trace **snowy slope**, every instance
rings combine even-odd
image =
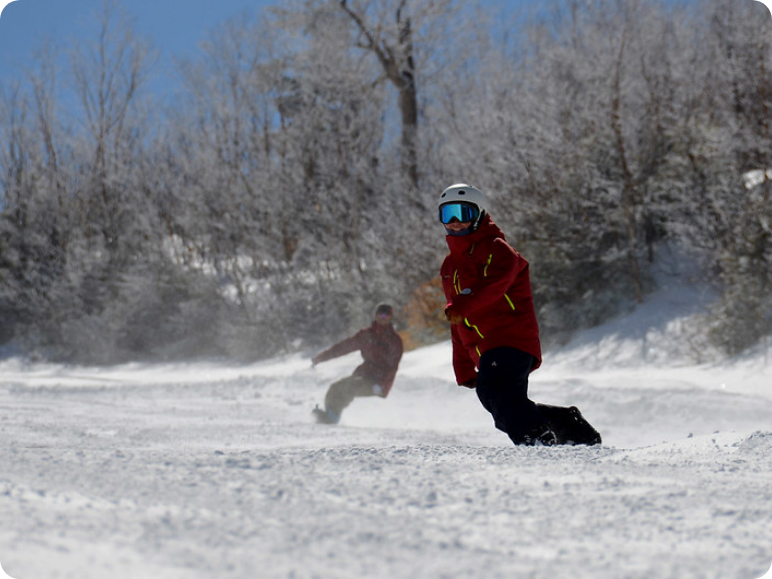
[[[348,374],[359,361],[355,354],[311,368],[308,357],[294,356],[242,367],[208,364],[121,367],[102,369],[23,364],[16,359],[0,363],[0,563],[13,579],[81,578],[480,578],[708,578],[755,579],[765,574],[772,560],[772,364],[764,350],[734,363],[691,363],[682,350],[679,318],[694,300],[680,292],[664,290],[658,300],[605,327],[580,335],[570,346],[546,355],[544,366],[533,375],[531,394],[538,401],[577,405],[605,437],[602,447],[515,448],[493,426],[471,391],[454,386],[447,342],[406,354],[390,398],[354,401],[337,428],[313,424],[308,413],[332,380]]]

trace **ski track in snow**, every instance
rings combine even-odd
[[[311,423],[309,410],[321,401],[329,381],[350,373],[359,360],[356,353],[312,369],[307,357],[296,356],[236,368],[218,364],[132,365],[107,369],[22,364],[14,359],[0,363],[0,564],[13,579],[79,578],[685,578],[758,579],[772,563],[772,364],[766,364],[763,353],[738,363],[720,366],[669,365],[628,359],[615,364],[601,352],[602,340],[590,340],[547,356],[531,383],[531,398],[548,403],[579,406],[585,415],[604,435],[602,447],[515,448],[495,429],[472,391],[454,386],[447,343],[407,353],[389,399],[355,400],[339,426],[331,427]],[[622,338],[613,343],[617,362],[626,342]]]

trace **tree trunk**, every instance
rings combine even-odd
[[[628,255],[632,280],[634,285],[636,300],[639,304],[643,302],[642,278],[636,250],[637,240],[637,231],[634,213],[634,206],[637,195],[633,176],[629,166],[621,121],[621,72],[626,40],[623,38],[617,63],[614,80],[614,94],[612,100],[612,124],[616,139],[621,168],[623,173],[623,188],[621,199],[625,220],[628,242]]]
[[[406,0],[401,1],[395,15],[396,23],[399,32],[397,46],[391,46],[373,31],[383,27],[371,28],[363,17],[348,6],[347,0],[339,0],[341,8],[345,11],[358,28],[364,41],[358,47],[374,52],[380,63],[386,76],[399,92],[398,104],[401,116],[401,139],[402,171],[414,189],[418,189],[419,177],[417,155],[418,111],[417,91],[415,80],[411,19],[403,16]]]

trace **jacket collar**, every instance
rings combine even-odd
[[[499,238],[506,239],[500,228],[494,223],[490,215],[486,215],[477,230],[469,235],[465,236],[456,236],[446,235],[446,241],[451,253],[455,255],[459,255],[470,252],[474,245],[487,238]]]
[[[371,329],[377,334],[383,334],[395,332],[395,331],[392,323],[386,324],[381,324],[374,320],[371,325]]]

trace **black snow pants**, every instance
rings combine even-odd
[[[500,347],[485,352],[481,357],[479,365],[476,392],[484,408],[493,416],[496,428],[506,433],[515,444],[523,444],[524,436],[545,425],[545,419],[535,403],[528,398],[528,381],[530,372],[536,360],[532,355],[511,347]]]

